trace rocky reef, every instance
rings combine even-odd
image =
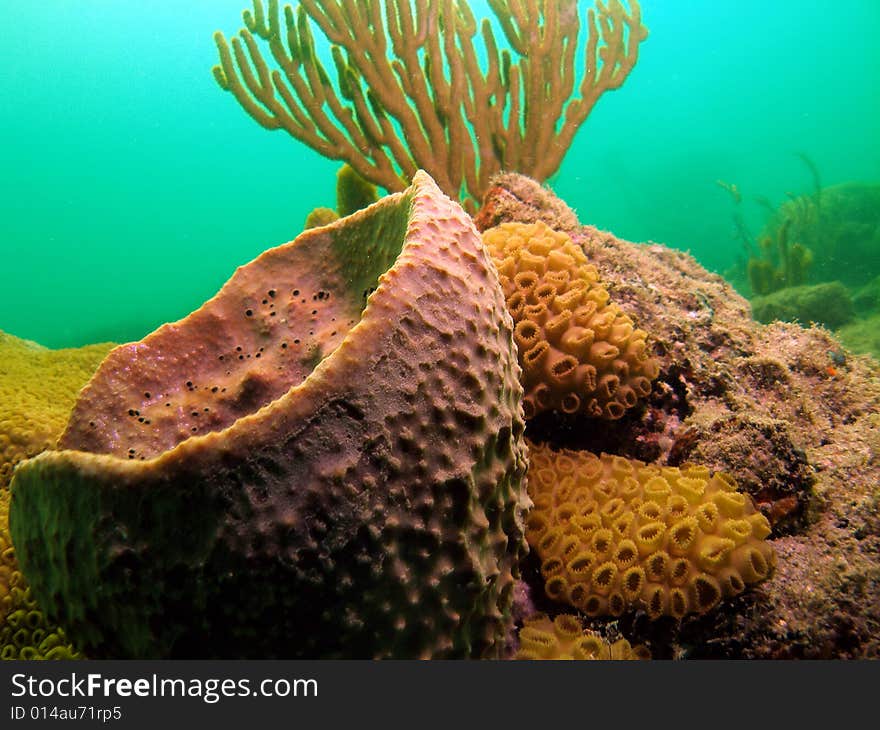
[[[546,188],[523,176],[496,176],[474,223],[496,242],[483,245],[470,219],[420,172],[411,188],[269,251],[237,272],[217,296],[187,318],[110,353],[78,398],[59,444],[17,466],[11,488],[11,535],[36,607],[92,656],[497,657],[578,658],[861,658],[880,657],[880,364],[851,354],[823,328],[754,321],[747,301],[688,255],[656,244],[632,244],[586,225]],[[523,411],[522,325],[533,322],[558,362],[570,356],[584,372],[541,407]],[[623,409],[584,409],[601,379],[607,404],[619,393]],[[549,366],[523,382],[535,394],[561,374]]]
[[[778,559],[774,575],[756,588],[724,602],[707,615],[652,621],[644,611],[604,621],[606,629],[622,632],[632,643],[646,643],[655,658],[880,658],[880,364],[869,356],[853,356],[826,329],[782,323],[763,325],[752,319],[749,303],[722,278],[705,270],[690,255],[655,244],[632,244],[590,226],[572,227],[572,211],[547,190],[519,176],[497,177],[476,220],[484,228],[506,221],[538,222],[567,231],[599,272],[612,298],[651,335],[652,354],[660,361],[660,373],[644,409],[632,411],[613,423],[556,414],[541,415],[529,424],[528,435],[561,447],[599,451],[674,466],[692,462],[733,475],[774,527],[770,540]],[[525,575],[531,590],[519,592],[529,609],[555,610],[545,597],[535,555],[529,555]]]
[[[766,324],[776,321],[796,322],[805,325],[816,323],[833,330],[848,324],[854,317],[854,310],[851,296],[845,286],[838,281],[809,285],[805,285],[783,288],[766,295],[754,297],[751,302],[754,317],[759,321]]]

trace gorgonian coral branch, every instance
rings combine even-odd
[[[289,5],[280,10],[278,0],[254,0],[253,9],[243,12],[244,28],[228,42],[221,32],[214,34],[221,62],[214,69],[215,78],[257,122],[268,129],[282,129],[326,157],[347,161],[361,176],[391,191],[401,190],[420,167],[428,171],[448,195],[480,200],[491,176],[502,170],[515,170],[543,181],[557,170],[576,133],[604,91],[619,88],[637,61],[639,45],[646,36],[637,0],[631,0],[629,9],[618,0],[598,1],[587,13],[587,36],[580,68],[576,70],[580,20],[576,0],[489,0],[509,48],[499,48],[489,18],[477,23],[464,0],[300,0],[295,10]],[[316,49],[315,26],[329,42],[335,82]],[[267,42],[275,68],[263,57],[257,39]],[[474,43],[479,30],[483,48]]]

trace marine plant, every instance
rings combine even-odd
[[[807,283],[813,260],[813,252],[800,242],[789,244],[789,232],[793,223],[793,218],[785,218],[773,236],[763,235],[758,240],[762,255],[749,258],[747,271],[753,295],[764,296],[783,289],[801,286]]]
[[[304,225],[304,229],[326,225],[342,217],[348,216],[364,208],[378,200],[378,193],[376,187],[363,178],[348,164],[344,164],[337,172],[336,181],[336,208],[320,207],[313,209],[307,217]]]
[[[758,236],[751,235],[742,215],[743,198],[737,186],[723,181],[716,183],[730,194],[735,205],[733,217],[736,236],[743,245],[747,257],[733,276],[748,279],[752,294],[759,297],[810,283],[840,281],[849,286],[863,285],[880,271],[880,186],[853,182],[824,188],[818,166],[806,153],[797,153],[797,157],[809,172],[811,191],[803,194],[785,193],[786,199],[777,206],[764,196],[754,196],[753,200],[764,212],[764,224]]]
[[[851,288],[863,286],[880,273],[880,183],[847,182],[840,184],[819,188],[803,195],[787,194],[787,199],[770,212],[760,236],[778,242],[784,233],[790,241],[797,241],[812,252],[811,279],[818,282],[839,281]],[[813,185],[821,184],[816,177]]]
[[[734,236],[740,243],[750,259],[759,255],[754,244],[754,237],[749,229],[742,211],[743,197],[738,185],[721,179],[716,180],[716,185],[727,192],[734,205],[732,216],[732,220],[734,225]]]
[[[244,28],[229,43],[221,32],[214,33],[220,62],[213,70],[215,79],[264,129],[281,129],[326,157],[345,161],[362,177],[392,192],[404,189],[418,169],[425,169],[452,199],[463,198],[471,211],[482,198],[490,177],[501,170],[514,170],[544,181],[557,170],[576,133],[603,93],[620,87],[636,63],[640,44],[647,36],[638,0],[630,0],[629,9],[619,0],[599,1],[587,12],[587,36],[580,64],[577,60],[581,23],[576,0],[490,0],[490,6],[509,48],[500,48],[489,18],[478,23],[464,0],[304,0],[280,12],[278,0],[254,0],[253,9],[243,11]],[[321,56],[313,25],[329,40],[335,83]],[[267,45],[275,68],[262,55],[259,40]],[[479,31],[482,48],[474,41]]]
[[[812,250],[800,243],[789,244],[789,233],[797,217],[789,214],[780,216],[781,224],[771,233],[765,232],[756,239],[750,231],[742,212],[743,197],[737,185],[719,179],[715,183],[729,194],[734,205],[733,220],[735,237],[743,247],[746,257],[739,259],[736,268],[730,273],[735,280],[746,276],[753,296],[764,296],[786,288],[801,286],[807,283],[813,259]],[[767,211],[772,218],[776,216],[771,203],[765,198],[756,195],[755,201]],[[798,217],[807,216],[815,209],[810,203],[796,207]],[[816,190],[815,200],[820,200],[820,191]]]

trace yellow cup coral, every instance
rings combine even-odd
[[[566,659],[585,660],[635,660],[650,659],[650,653],[647,648],[641,645],[634,647],[626,640],[622,638],[612,643],[593,632],[584,629],[577,617],[567,614],[560,614],[551,620],[546,614],[538,613],[525,620],[519,634],[520,648],[515,658],[523,660],[562,660]]]
[[[539,222],[534,224],[506,223],[483,232],[483,239],[498,270],[508,308],[514,320],[519,360],[523,369],[524,411],[527,419],[547,410],[558,410],[568,413],[580,412],[608,419],[617,419],[641,397],[650,394],[652,380],[658,376],[659,366],[646,349],[647,332],[635,328],[633,320],[609,300],[609,295],[581,249],[567,235]]]
[[[535,505],[527,518],[527,540],[541,558],[546,593],[552,599],[572,605],[590,616],[622,614],[625,610],[642,607],[652,619],[665,615],[680,618],[689,613],[706,613],[724,597],[736,596],[748,585],[768,578],[775,564],[775,552],[764,539],[770,534],[770,525],[728,475],[690,464],[679,468],[655,466],[607,454],[561,450],[557,451],[530,443],[529,493]]]

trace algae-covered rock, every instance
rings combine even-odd
[[[855,310],[861,315],[869,314],[875,312],[880,313],[880,276],[877,276],[866,284],[853,291],[852,299]]]
[[[21,465],[12,484],[11,528],[21,564],[39,604],[97,657],[495,657],[509,631],[514,582],[525,547],[521,512],[530,504],[524,488],[525,457],[519,376],[511,323],[493,267],[468,216],[420,172],[410,188],[332,225],[306,232],[239,269],[216,296],[193,314],[111,354],[81,394],[59,447]]]
[[[552,191],[535,180],[520,174],[503,172],[493,176],[481,207],[474,216],[474,222],[478,230],[482,232],[506,222],[515,221],[528,224],[542,223],[558,231],[564,231],[571,234],[579,229],[580,225],[576,213],[563,201],[554,195]]]
[[[837,333],[842,343],[853,352],[861,354],[869,354],[880,360],[880,313],[863,319],[859,319],[844,326]]]
[[[776,534],[792,531],[802,526],[815,481],[815,473],[803,449],[797,446],[796,431],[784,419],[772,418],[745,408],[732,414],[725,410],[708,408],[690,418],[686,461],[707,464],[734,463],[738,465],[736,476],[738,487],[751,495],[757,503],[765,506],[767,516]],[[781,391],[790,382],[781,363],[770,358],[743,358],[737,373],[745,381],[762,385],[774,383]],[[684,459],[680,453],[671,455],[670,464],[677,465]]]
[[[774,321],[799,322],[804,324],[817,323],[834,330],[850,321],[854,315],[852,300],[846,287],[838,281],[784,288],[767,295],[757,297],[752,300],[752,307],[755,318],[760,322],[767,324]]]
[[[880,273],[880,184],[852,182],[825,188],[784,202],[761,234],[776,239],[780,230],[785,227],[790,241],[799,243],[809,249],[813,254],[812,274],[813,280],[824,281],[838,280],[849,286],[862,285]]]

